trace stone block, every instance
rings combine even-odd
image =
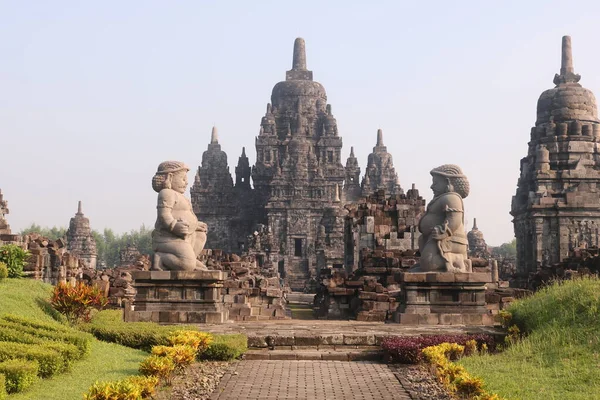
[[[344,345],[361,345],[359,346],[375,345],[375,336],[366,334],[344,334]]]
[[[325,335],[321,335],[319,336],[319,340],[320,344],[325,345],[340,345],[344,343],[344,335],[342,334],[329,334]]]
[[[417,273],[403,272],[405,273],[400,273],[397,280],[400,282],[411,283],[417,283],[426,282],[427,280],[427,273]]]
[[[315,346],[319,345],[320,341],[320,336],[308,335],[297,335],[294,337],[295,341],[295,345],[300,346]]]
[[[440,325],[459,325],[463,324],[462,314],[440,313],[439,316],[439,321]]]

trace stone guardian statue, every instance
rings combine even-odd
[[[421,235],[419,239],[419,247],[421,255],[420,262],[413,267],[409,272],[472,272],[471,263],[467,256],[468,243],[464,225],[464,212],[463,199],[469,195],[469,182],[458,165],[446,164],[430,170],[433,180],[431,187],[435,196],[428,205],[425,215],[420,219],[419,228]]]
[[[206,266],[197,259],[204,247],[207,237],[207,225],[199,221],[193,211],[190,200],[183,195],[188,185],[187,176],[188,168],[184,163],[176,161],[165,161],[160,164],[157,171],[152,180],[152,187],[158,193],[157,218],[152,236],[152,242],[154,253],[155,251],[152,270],[164,270],[183,271],[206,270]]]

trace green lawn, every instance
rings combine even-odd
[[[459,361],[474,375],[483,378],[487,390],[506,399],[526,400],[531,399],[564,399],[575,400],[600,399],[600,281],[596,279],[587,279],[556,284],[512,305],[510,310],[513,314],[513,319],[521,329],[530,333],[523,340],[511,346],[500,354],[468,357]]]
[[[148,353],[114,344],[93,340],[91,354],[76,364],[71,372],[59,375],[51,379],[40,380],[25,392],[8,396],[8,400],[81,400],[92,384],[97,381],[107,381],[118,380],[133,375],[137,375],[139,363],[148,356]]]
[[[136,375],[139,364],[148,354],[144,352],[115,344],[107,343],[92,339],[92,352],[82,360],[75,363],[71,372],[65,373],[46,380],[40,380],[23,393],[15,394],[8,396],[8,400],[26,399],[35,400],[81,400],[88,389],[95,381],[117,380],[132,375]],[[0,282],[0,314],[10,313],[41,321],[59,324],[65,324],[63,319],[50,309],[48,302],[53,286],[36,281],[23,279],[6,279]],[[56,317],[63,322],[57,322]]]

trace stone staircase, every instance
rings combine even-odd
[[[380,347],[381,338],[369,333],[363,334],[338,334],[316,335],[304,334],[291,336],[271,335],[257,335],[248,337],[248,343],[249,349],[244,358],[248,360],[311,360],[334,361],[373,361],[382,360],[383,353]]]
[[[291,263],[286,266],[285,277],[285,281],[293,291],[298,292],[303,292],[306,283],[310,278],[307,266],[306,267],[305,262],[300,262],[298,263]]]

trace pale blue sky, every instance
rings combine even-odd
[[[509,208],[519,174],[519,159],[526,155],[530,127],[534,124],[537,97],[550,86],[560,63],[561,35],[569,34],[573,37],[574,64],[584,86],[600,94],[600,58],[598,49],[600,2],[556,1],[385,1],[355,2],[279,1],[0,1],[0,186],[10,206],[9,222],[15,232],[34,222],[48,226],[66,226],[80,199],[94,229],[110,227],[120,232],[155,223],[155,195],[150,180],[159,162],[176,158],[196,169],[208,144],[212,125],[216,124],[232,173],[243,145],[254,163],[254,140],[273,87],[291,66],[293,40],[300,35],[306,40],[308,67],[325,87],[344,142],[343,159],[353,146],[363,170],[380,127],[403,186],[408,189],[413,182],[427,199],[431,198],[429,169],[444,163],[458,163],[470,178],[472,190],[465,203],[468,225],[475,216],[490,245],[497,245],[514,237]]]

